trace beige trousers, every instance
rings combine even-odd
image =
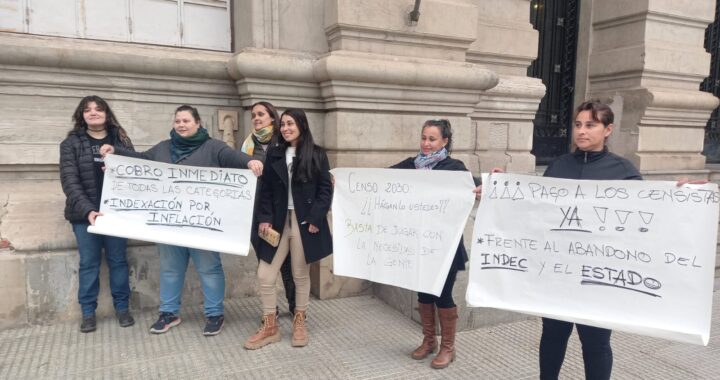
[[[282,264],[289,253],[291,262],[292,273],[296,289],[296,311],[306,311],[309,303],[310,285],[309,270],[310,266],[306,262],[297,219],[294,210],[289,210],[281,238],[274,257],[271,264],[260,259],[257,274],[264,315],[275,313],[277,304],[276,281]]]

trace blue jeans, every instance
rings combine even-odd
[[[157,244],[160,261],[160,306],[159,311],[178,315],[181,303],[184,281],[190,256],[191,257],[201,281],[204,298],[204,312],[207,317],[223,315],[224,311],[225,279],[220,256],[218,252],[161,244]]]
[[[130,293],[128,264],[126,256],[127,239],[90,233],[87,230],[89,223],[73,223],[72,227],[76,237],[79,253],[79,277],[78,300],[81,306],[82,316],[88,316],[94,314],[97,307],[97,299],[99,291],[99,276],[102,257],[102,249],[104,248],[109,271],[109,282],[115,311],[123,311],[128,310]]]

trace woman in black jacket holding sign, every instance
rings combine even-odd
[[[309,264],[332,254],[332,240],[329,224],[326,217],[330,207],[333,192],[328,159],[324,149],[314,143],[305,112],[299,109],[288,109],[282,114],[280,124],[281,139],[268,150],[263,172],[259,208],[257,214],[260,235],[274,229],[282,235],[276,248],[264,240],[260,240],[256,248],[260,261],[257,274],[263,310],[262,324],[256,334],[247,339],[244,345],[245,349],[257,349],[280,340],[280,333],[276,318],[276,279],[281,266],[288,254],[291,258],[291,267],[296,289],[296,302],[291,343],[295,347],[306,346],[309,340],[305,323],[310,291]]]
[[[458,315],[456,306],[452,297],[452,293],[458,270],[464,270],[468,257],[461,237],[461,239],[440,296],[418,292],[418,308],[422,324],[424,338],[421,345],[411,354],[413,359],[420,360],[425,358],[437,349],[436,326],[435,317],[437,308],[441,329],[441,338],[440,351],[432,361],[431,366],[437,369],[446,368],[455,359],[455,349],[454,342]],[[420,151],[415,157],[411,157],[390,167],[400,169],[443,170],[468,171],[463,162],[449,156],[452,145],[452,130],[449,120],[429,120],[424,123],[421,133]]]
[[[98,96],[87,96],[80,101],[73,114],[74,127],[60,146],[60,176],[62,188],[66,196],[65,217],[71,224],[76,238],[79,252],[78,289],[78,298],[82,312],[82,322],[79,330],[85,333],[95,331],[96,327],[95,311],[99,289],[99,276],[103,248],[109,270],[109,280],[113,303],[120,326],[125,327],[133,325],[134,321],[129,312],[129,273],[126,251],[127,240],[123,238],[89,233],[86,229],[93,224],[99,214],[104,175],[103,171],[104,163],[100,153],[100,147],[104,144],[116,144],[132,152],[133,146],[126,132],[120,125],[106,101]]]
[[[610,107],[599,102],[589,101],[583,103],[577,108],[573,131],[573,141],[577,148],[575,152],[561,156],[550,164],[543,175],[547,177],[574,179],[607,180],[642,180],[641,175],[631,162],[610,152],[605,144],[614,127],[614,116]],[[539,351],[540,379],[557,379],[564,359],[568,340],[575,325],[582,344],[582,348],[586,379],[609,380],[612,370],[613,356],[610,344],[611,330],[547,318],[543,318],[543,328]]]

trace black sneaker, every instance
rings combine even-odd
[[[95,314],[94,314],[87,316],[83,316],[80,328],[81,333],[87,333],[92,332],[96,330],[96,318]]]
[[[121,327],[128,327],[134,325],[135,322],[132,316],[129,311],[130,310],[124,310],[122,311],[116,312],[116,315],[118,322]]]
[[[150,332],[155,334],[159,334],[167,332],[170,328],[179,325],[181,321],[180,317],[168,312],[161,312],[158,319],[151,327]]]
[[[224,318],[223,314],[218,316],[213,316],[207,317],[206,324],[202,335],[209,336],[213,336],[219,334],[224,324]]]

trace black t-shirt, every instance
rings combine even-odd
[[[102,169],[104,166],[104,161],[102,157],[99,152],[102,145],[107,144],[114,145],[114,140],[109,134],[105,137],[101,139],[96,139],[92,137],[88,134],[88,139],[90,143],[93,154],[94,168],[98,194],[97,193],[98,204],[97,206],[99,210],[99,205],[101,197],[104,177],[104,172]]]

